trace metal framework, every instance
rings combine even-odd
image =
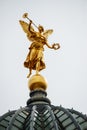
[[[55,106],[51,105],[50,101],[46,97],[46,92],[42,92],[42,90],[38,91],[35,91],[30,94],[31,96],[27,103],[27,106],[18,110],[14,111],[10,111],[5,114],[4,115],[0,117],[0,130],[87,130],[87,116],[79,112],[72,109],[66,109],[61,106]],[[40,94],[40,97],[34,95]],[[42,98],[41,96],[42,94]],[[35,100],[34,97],[35,96]]]

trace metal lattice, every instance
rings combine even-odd
[[[0,130],[87,130],[87,116],[82,114],[82,113],[76,111],[72,109],[66,109],[60,106],[57,106],[57,107],[45,104],[43,104],[39,103],[41,104],[31,105],[30,106],[23,108],[18,109],[20,110],[14,111],[10,111],[1,117],[0,118]]]
[[[61,106],[55,106],[51,105],[50,100],[46,98],[46,92],[41,90],[36,90],[32,92],[31,91],[30,96],[31,97],[27,102],[27,106],[16,111],[10,111],[2,116],[0,118],[0,130],[87,130],[87,116],[79,112],[72,109],[66,109]]]

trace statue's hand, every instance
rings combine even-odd
[[[30,24],[31,23],[34,21],[30,20]]]
[[[60,44],[58,43],[54,43],[52,46],[52,48],[56,50],[60,48]]]

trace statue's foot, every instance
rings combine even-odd
[[[40,72],[36,71],[36,75],[40,74],[38,73]]]
[[[27,76],[27,78],[29,78],[31,74],[30,72]]]

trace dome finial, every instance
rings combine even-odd
[[[36,74],[34,75],[29,79],[28,84],[28,89],[29,87],[30,91],[39,90],[44,90],[44,92],[47,88],[47,82],[45,78],[41,75],[40,74]]]

